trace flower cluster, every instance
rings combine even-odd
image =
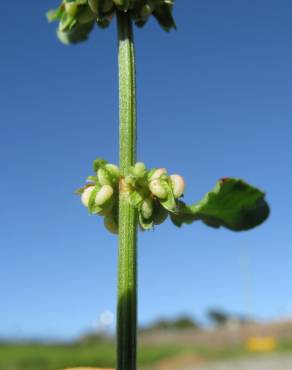
[[[104,217],[104,223],[107,229],[113,233],[118,233],[118,214],[119,194],[125,197],[138,211],[139,223],[142,230],[150,229],[159,224],[165,221],[169,214],[175,211],[177,206],[177,200],[182,197],[185,189],[184,179],[179,175],[168,175],[166,168],[155,168],[148,171],[143,163],[139,162],[130,168],[127,176],[120,176],[119,168],[116,165],[108,163],[102,159],[95,159],[93,168],[96,175],[87,177],[87,184],[76,192],[81,195],[81,201],[88,209],[91,214],[98,214]]]
[[[106,28],[110,23],[116,11],[120,11],[129,12],[130,16],[137,26],[142,27],[148,20],[151,15],[155,17],[163,29],[167,31],[176,26],[172,14],[173,4],[174,0],[63,0],[60,6],[54,10],[50,10],[47,14],[49,21],[59,20],[59,26],[57,30],[57,34],[60,40],[66,44],[75,43],[86,40],[95,23],[102,28]]]

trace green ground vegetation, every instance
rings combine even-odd
[[[15,343],[4,343],[0,344],[0,370],[56,370],[68,367],[86,366],[115,367],[115,344],[111,341],[97,340],[99,341],[89,341],[67,344]],[[235,346],[228,348],[195,347],[194,345],[178,344],[159,344],[151,345],[141,344],[139,350],[139,356],[138,360],[139,368],[148,369],[148,368],[155,369],[155,364],[162,360],[185,354],[192,354],[209,361],[250,355],[244,347],[244,345]],[[279,344],[277,351],[284,352],[292,350],[292,341],[286,341]]]

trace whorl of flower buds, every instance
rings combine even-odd
[[[123,192],[130,204],[136,208],[139,216],[139,224],[142,230],[150,229],[164,222],[167,218],[169,214],[174,214],[177,209],[177,202],[184,192],[185,186],[184,180],[181,176],[176,174],[169,176],[165,168],[155,168],[148,171],[144,163],[138,162],[128,170],[128,174],[124,177],[120,176],[119,168],[116,165],[108,163],[102,159],[96,159],[93,164],[95,175],[87,177],[87,184],[76,192],[81,195],[81,201],[88,209],[91,214],[97,214],[104,217],[104,224],[107,229],[113,233],[118,233],[118,216],[119,194],[122,188],[128,190]]]
[[[59,25],[57,30],[57,34],[59,38],[63,43],[68,44],[75,43],[86,40],[95,23],[102,28],[108,27],[115,13],[118,11],[128,12],[135,23],[138,27],[142,27],[152,15],[156,18],[160,25],[164,30],[169,31],[176,26],[172,14],[174,0],[63,0],[61,4],[57,9],[48,11],[47,16],[49,21],[59,21]]]

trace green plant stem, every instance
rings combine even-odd
[[[119,202],[119,241],[118,264],[118,295],[117,318],[117,370],[136,370],[137,314],[137,252],[136,248],[137,240],[137,216],[134,207],[129,204],[126,198],[127,194],[121,180]],[[135,61],[132,22],[128,13],[117,12],[117,19],[119,50],[119,95],[120,117],[120,165],[121,175],[125,176],[128,170],[136,161],[136,107],[135,84]]]

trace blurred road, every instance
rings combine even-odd
[[[230,360],[207,365],[203,365],[196,367],[189,367],[183,370],[292,370],[292,354],[275,354],[271,355],[268,355],[246,359],[236,360]]]

